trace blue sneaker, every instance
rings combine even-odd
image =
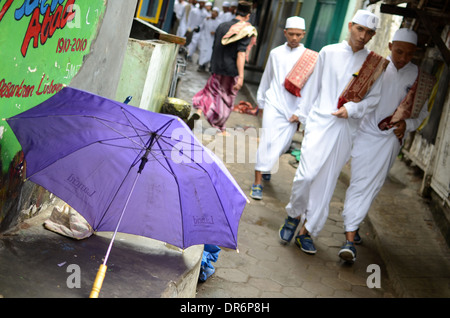
[[[279,235],[281,240],[281,242],[285,244],[290,242],[292,239],[295,233],[297,227],[300,221],[299,219],[292,218],[288,216],[285,220],[285,222],[282,226],[279,231]]]
[[[317,251],[315,247],[312,239],[310,235],[306,234],[304,235],[300,235],[296,236],[295,240],[295,244],[304,252],[312,255],[316,253]]]
[[[268,174],[262,174],[262,179],[266,181],[270,181],[271,179],[271,175],[270,173]]]
[[[356,249],[353,242],[347,241],[346,241],[345,245],[342,247],[338,254],[339,257],[346,262],[353,263],[356,259]]]
[[[263,188],[262,185],[257,185],[253,184],[251,189],[250,196],[251,197],[254,199],[258,200],[262,200],[262,192]]]

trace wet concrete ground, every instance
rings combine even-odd
[[[372,206],[369,216],[361,226],[362,245],[357,246],[358,256],[355,264],[351,265],[342,262],[337,255],[344,239],[341,214],[350,173],[348,164],[343,170],[330,205],[330,213],[325,227],[315,241],[318,252],[313,256],[304,254],[294,244],[280,245],[277,232],[286,215],[284,208],[289,199],[295,168],[289,163],[294,157],[285,153],[280,159],[278,172],[273,174],[271,181],[264,184],[264,197],[262,201],[251,200],[243,212],[238,235],[239,251],[223,249],[215,266],[217,272],[205,282],[197,285],[196,296],[200,302],[206,298],[347,298],[450,297],[450,253],[432,218],[427,202],[417,195],[419,179],[412,169],[399,160],[395,164],[386,183]],[[14,235],[0,237],[0,297],[87,297],[97,270],[105,253],[108,240],[103,237],[94,237],[84,241],[74,241],[43,229],[42,223],[48,215],[44,215],[24,223]],[[186,253],[160,247],[146,241],[136,241],[124,236],[114,247],[102,291],[104,297],[176,297],[177,289],[188,280],[174,279],[174,273],[182,273],[187,268],[194,268],[195,259],[186,259]],[[258,130],[261,124],[261,117],[233,112],[228,122],[230,136],[218,136],[203,118],[198,122],[194,130],[205,144],[221,158],[244,192],[249,193],[254,175],[254,154],[258,141]],[[180,81],[177,96],[187,101],[206,84],[208,74],[197,72],[195,64],[189,64],[185,75]],[[68,268],[72,264],[82,264],[81,288],[67,288]],[[252,101],[256,86],[249,86],[248,90],[241,90],[236,100]],[[294,147],[301,143],[302,135],[298,132],[294,138]]]
[[[339,260],[337,254],[345,239],[340,214],[343,208],[346,184],[340,179],[332,200],[329,218],[324,229],[315,241],[318,253],[313,256],[303,253],[295,244],[283,245],[279,242],[278,231],[286,216],[284,208],[289,199],[295,168],[288,162],[294,159],[293,155],[285,154],[280,159],[278,172],[272,175],[271,181],[264,184],[263,200],[259,201],[251,200],[244,211],[241,221],[238,235],[239,253],[232,250],[223,250],[215,264],[216,273],[204,283],[200,283],[197,288],[197,298],[284,297],[395,297],[385,266],[375,246],[374,233],[368,223],[364,223],[360,229],[365,243],[358,247],[358,261],[351,266]],[[233,112],[226,124],[231,136],[217,136],[203,117],[201,123],[197,123],[196,130],[204,132],[203,142],[211,147],[218,156],[222,158],[229,170],[243,190],[248,194],[254,177],[254,160],[252,156],[258,141],[258,130],[261,124],[261,117]],[[190,102],[194,94],[203,87],[208,77],[207,73],[197,72],[195,62],[188,64],[186,74],[179,83],[177,97]],[[379,265],[381,288],[368,288],[367,280],[372,271],[367,272],[368,266],[372,264]],[[237,104],[240,100],[251,101],[252,98],[244,88],[235,99]],[[294,146],[300,144],[302,136],[298,132],[294,138]],[[244,136],[246,140],[245,145],[239,142]]]
[[[378,196],[374,201],[367,217],[359,229],[364,243],[357,246],[358,253],[356,263],[352,265],[341,262],[337,254],[345,239],[341,214],[350,176],[350,164],[346,165],[342,171],[330,204],[330,213],[325,227],[315,241],[318,252],[313,256],[304,254],[294,244],[280,245],[278,237],[278,231],[286,216],[285,207],[288,202],[295,169],[290,163],[294,158],[289,153],[281,156],[277,173],[273,174],[271,182],[265,182],[262,201],[251,200],[244,211],[240,225],[238,240],[240,253],[224,249],[215,264],[216,272],[210,279],[197,287],[197,298],[212,297],[262,297],[397,298],[450,298],[450,251],[431,214],[429,203],[418,194],[422,179],[417,170],[398,158]],[[222,159],[243,190],[248,194],[254,177],[254,153],[258,138],[257,131],[261,125],[261,117],[233,112],[227,123],[231,137],[218,137],[203,118],[196,130],[203,132],[204,143],[209,144]],[[195,62],[188,64],[186,75],[180,81],[178,97],[190,102],[193,95],[205,85],[208,73],[197,72]],[[246,87],[240,91],[236,99],[236,104],[243,100],[255,104],[257,85],[247,83]],[[298,147],[303,137],[298,132],[294,137],[293,147]],[[379,274],[379,287],[371,288],[375,274]],[[246,139],[245,145],[238,142],[244,135]]]

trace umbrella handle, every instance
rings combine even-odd
[[[89,298],[98,298],[99,293],[101,289],[103,281],[104,280],[107,268],[107,266],[103,264],[101,264],[97,273],[91,292]]]

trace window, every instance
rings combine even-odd
[[[137,13],[137,17],[148,22],[156,24],[159,22],[159,19],[161,11],[162,6],[164,1],[162,0],[140,0],[139,3]]]

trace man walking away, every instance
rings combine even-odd
[[[220,24],[216,31],[211,59],[211,74],[204,88],[197,93],[193,98],[193,107],[198,109],[197,113],[203,113],[210,125],[225,134],[226,127],[225,124],[232,111],[237,93],[243,85],[244,77],[244,66],[249,54],[251,48],[256,42],[257,31],[251,24],[247,22],[250,16],[251,3],[242,0],[238,5],[237,15],[235,19]]]

